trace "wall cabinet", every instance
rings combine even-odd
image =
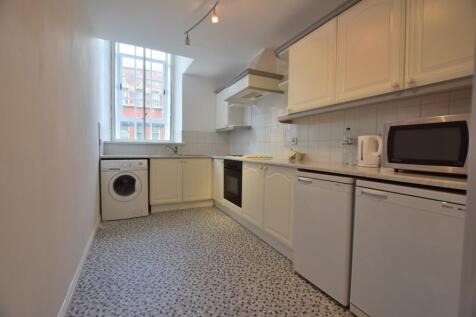
[[[152,159],[150,163],[150,205],[160,205],[187,202],[208,200],[212,199],[212,164],[211,159]]]
[[[216,124],[216,130],[221,130],[229,128],[235,126],[240,126],[249,125],[251,121],[251,111],[249,105],[242,105],[238,107],[231,107],[229,103],[225,100],[234,93],[233,89],[236,88],[232,86],[222,90],[216,94],[215,116]]]
[[[333,19],[298,42],[289,49],[289,81],[288,96],[289,112],[295,112],[331,104],[335,102],[336,49],[337,23],[337,19]]]
[[[227,90],[225,89],[216,94],[216,129],[222,129],[227,127],[228,123],[228,105],[226,101],[225,100],[227,97]]]
[[[404,82],[404,54],[405,32],[405,0],[364,0],[338,16],[337,55],[337,101],[340,102],[362,98],[402,89]]]
[[[294,44],[289,49],[289,82],[288,113],[313,109],[327,105],[361,99],[395,91],[468,76],[473,74],[475,38],[476,34],[476,0],[362,0],[337,17]]]
[[[406,87],[418,86],[474,74],[473,73],[476,21],[476,1],[472,0],[407,0],[407,19],[406,52],[407,57],[405,83]]]
[[[292,247],[293,227],[294,184],[295,182],[295,170],[273,166],[269,166],[266,171],[264,181],[263,223],[265,231],[279,241],[288,247]]]
[[[213,199],[218,202],[222,204],[224,192],[223,194],[224,178],[224,160],[222,159],[214,159],[213,164]]]
[[[260,164],[249,164],[245,163],[243,166],[242,198],[243,201],[242,206],[242,215],[249,221],[258,227],[262,227],[263,217],[263,203],[264,181],[264,176],[265,166]]]

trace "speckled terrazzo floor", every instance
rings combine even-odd
[[[71,317],[104,316],[307,316],[352,316],[348,312],[293,272],[291,262],[214,207],[156,214],[149,217],[105,223],[98,232],[87,259],[67,315]]]

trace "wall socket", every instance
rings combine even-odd
[[[297,145],[298,143],[298,138],[296,137],[292,137],[291,140],[291,145]]]

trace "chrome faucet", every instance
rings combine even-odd
[[[166,145],[165,147],[172,152],[173,152],[174,155],[178,155],[179,154],[178,151],[178,146],[174,146]]]

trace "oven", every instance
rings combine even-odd
[[[242,161],[228,160],[224,159],[224,199],[230,202],[239,207],[243,206],[242,205]]]
[[[385,124],[384,146],[383,157],[383,165],[394,169],[456,174],[467,174],[470,122],[469,115],[449,115],[443,116],[417,119],[413,120],[390,122]]]

